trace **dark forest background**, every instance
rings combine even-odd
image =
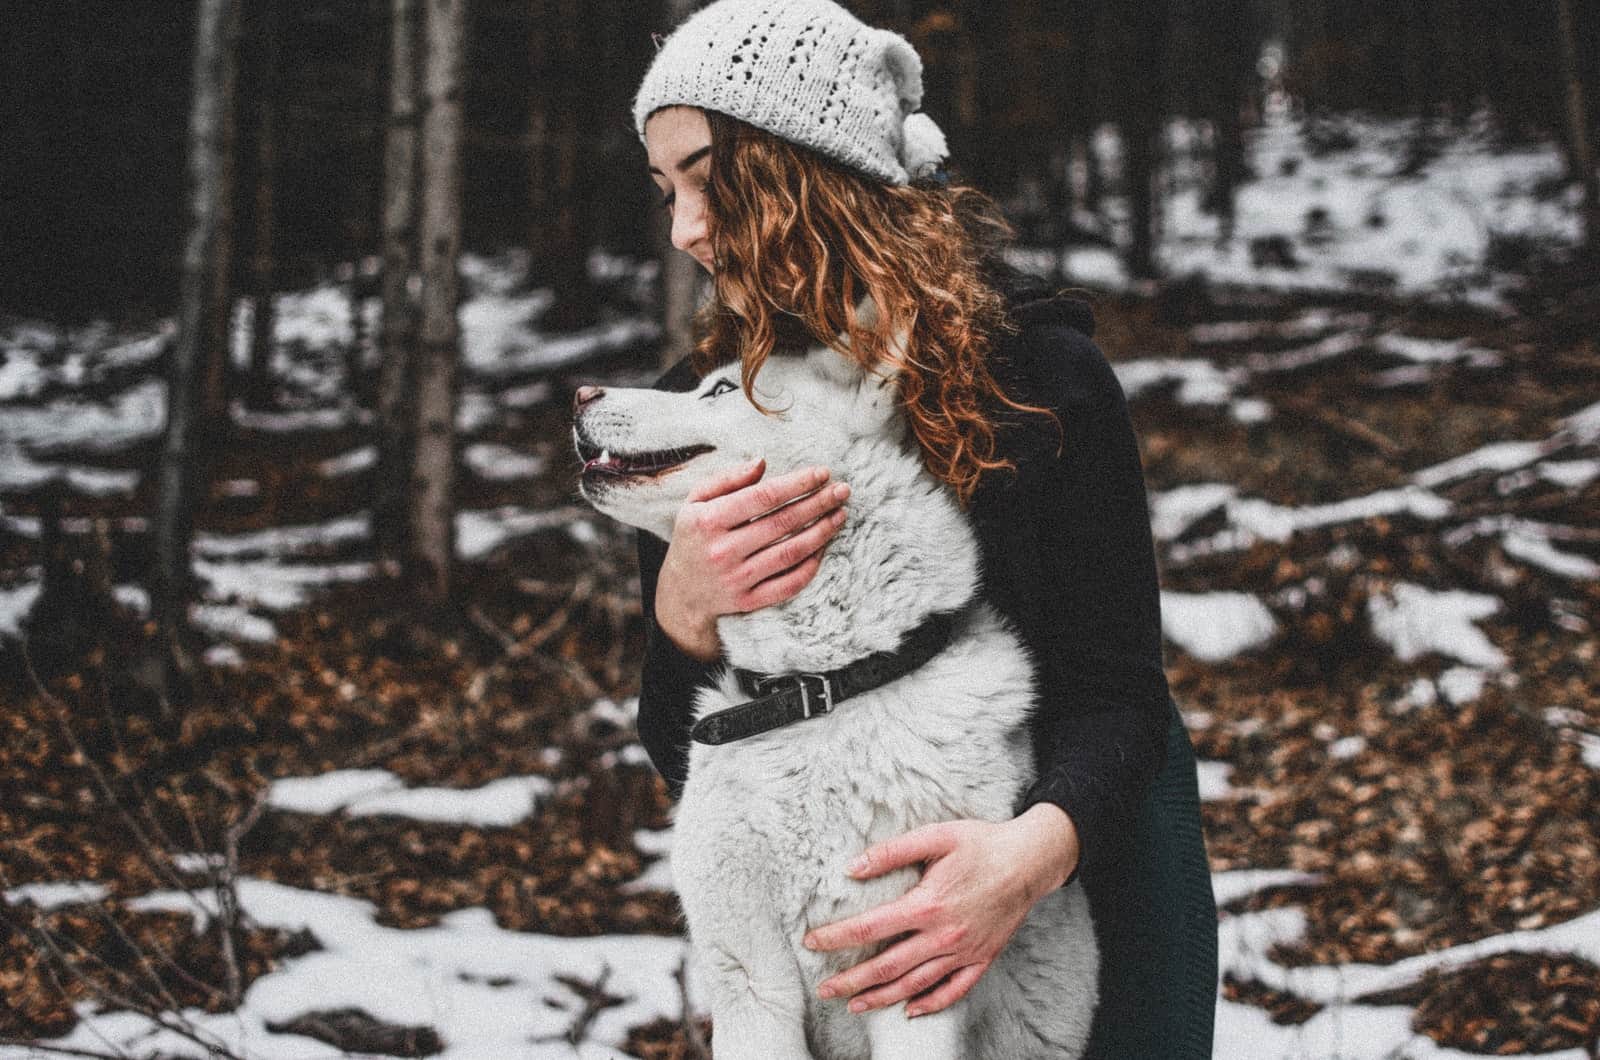
[[[1063,223],[1069,153],[1096,125],[1152,114],[1212,119],[1220,137],[1252,116],[1262,82],[1259,60],[1265,41],[1282,42],[1282,83],[1305,108],[1460,119],[1485,106],[1505,140],[1563,139],[1567,86],[1560,75],[1555,6],[1446,0],[966,0],[857,0],[849,5],[862,18],[905,34],[926,58],[926,104],[951,138],[957,171],[1006,203],[1027,240],[1057,244],[1073,237]],[[0,46],[0,309],[67,320],[165,313],[176,302],[195,4],[187,0],[11,0]],[[555,287],[581,317],[585,258],[591,247],[639,257],[653,253],[650,188],[629,114],[630,97],[654,50],[650,37],[676,21],[664,0],[475,0],[468,8],[463,234],[467,249],[530,248],[532,282]],[[264,166],[270,166],[274,285],[302,284],[338,263],[378,253],[390,9],[388,0],[250,0],[244,5],[236,117],[239,134],[236,270],[251,257]],[[1573,4],[1580,73],[1591,99],[1600,76],[1600,5]]]

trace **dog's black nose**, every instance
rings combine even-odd
[[[595,400],[602,396],[604,392],[602,388],[595,386],[580,386],[577,390],[574,397],[574,411]]]

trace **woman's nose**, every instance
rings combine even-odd
[[[671,236],[672,246],[681,251],[688,252],[706,236],[706,229],[704,211],[687,205],[674,213]]]
[[[575,393],[574,400],[574,412],[602,396],[604,392],[601,387],[585,385],[578,388]]]

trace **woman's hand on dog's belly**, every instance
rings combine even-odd
[[[829,470],[822,467],[803,468],[763,482],[763,459],[711,478],[692,492],[678,514],[657,583],[654,607],[657,625],[685,653],[706,662],[717,660],[722,650],[715,623],[719,615],[756,610],[788,599],[805,586],[817,572],[823,547],[844,522],[843,503],[850,489],[843,483],[828,484]]]
[[[819,997],[851,998],[851,1011],[874,1009],[916,997],[907,1014],[920,1015],[941,1010],[964,996],[988,969],[1039,900],[1066,881],[1079,857],[1077,830],[1063,810],[1044,802],[1005,822],[962,820],[924,826],[869,848],[862,857],[865,867],[851,874],[858,879],[870,878],[903,866],[926,862],[920,883],[902,896],[851,918],[813,929],[802,942],[813,951],[862,946],[909,932],[910,936],[819,985]]]

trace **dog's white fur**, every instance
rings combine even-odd
[[[805,932],[895,899],[917,883],[912,867],[861,882],[846,875],[845,865],[868,846],[929,823],[964,818],[1005,821],[1034,774],[1026,721],[1032,702],[1031,667],[1018,638],[989,606],[978,603],[942,653],[910,675],[840,704],[833,713],[723,745],[691,744],[689,776],[675,816],[674,876],[688,923],[695,972],[712,1014],[716,1055],[733,1059],[1018,1060],[1079,1057],[1084,1049],[1098,988],[1098,955],[1085,894],[1077,881],[1044,897],[969,995],[942,1011],[907,1020],[903,1003],[859,1015],[815,996],[819,982],[880,952],[887,944],[817,953],[799,944]],[[948,490],[924,469],[890,380],[865,374],[848,359],[820,345],[804,355],[770,356],[756,379],[755,395],[777,415],[760,413],[740,393],[737,364],[712,373],[691,393],[611,388],[579,409],[574,433],[595,445],[633,454],[694,445],[716,446],[667,473],[619,481],[587,476],[582,492],[602,512],[668,540],[677,511],[695,484],[756,456],[765,457],[770,476],[819,462],[852,487],[848,519],[827,547],[817,576],[793,598],[774,606],[718,618],[718,632],[730,664],[770,674],[833,669],[880,649],[891,649],[928,614],[968,604],[978,589],[978,550],[972,532]],[[746,700],[730,675],[697,698],[696,718]]]

